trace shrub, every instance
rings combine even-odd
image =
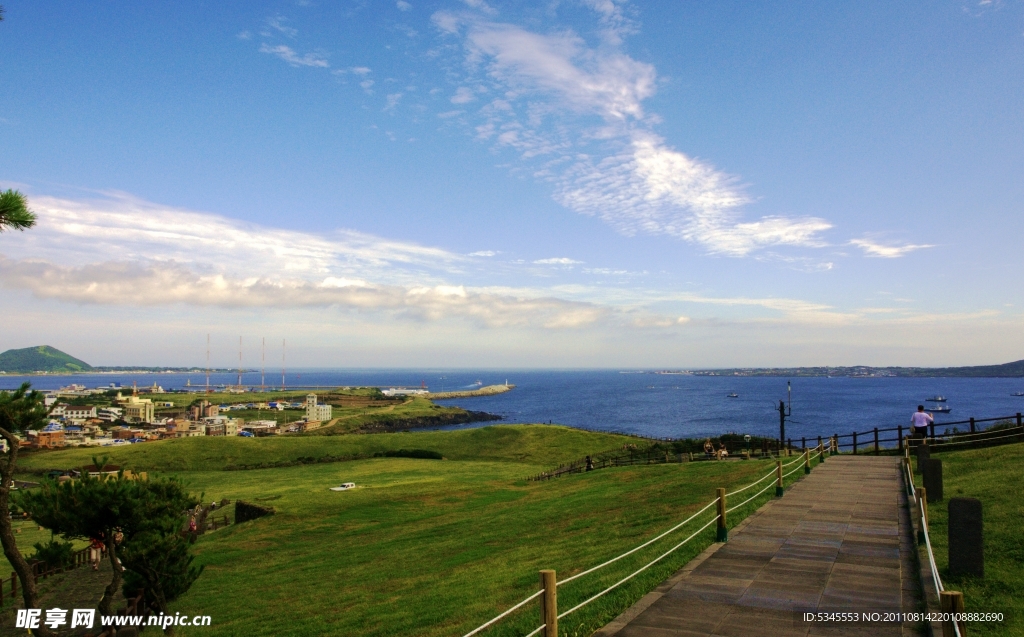
[[[424,459],[435,459],[440,460],[444,458],[439,452],[427,450],[417,449],[407,450],[401,449],[399,450],[390,450],[382,452],[378,452],[373,455],[376,457],[398,457]]]
[[[48,543],[35,543],[34,546],[36,553],[28,559],[38,561],[44,563],[48,569],[60,569],[72,567],[73,561],[73,556],[74,550],[71,542],[63,542],[51,539]]]

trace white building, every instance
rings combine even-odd
[[[306,421],[320,421],[324,422],[329,421],[332,417],[332,406],[324,404],[317,404],[317,396],[314,394],[308,394],[306,400]]]
[[[384,389],[381,393],[385,396],[391,397],[396,396],[409,396],[424,395],[429,393],[428,389],[416,388],[393,388]]]
[[[64,417],[69,420],[76,421],[83,421],[88,419],[97,417],[97,408],[94,406],[67,406],[64,410]]]

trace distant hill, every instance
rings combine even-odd
[[[8,350],[0,354],[0,371],[8,373],[31,373],[35,372],[68,373],[92,371],[93,367],[86,363],[48,345]]]
[[[669,374],[682,373],[703,376],[751,376],[796,377],[830,376],[835,377],[1011,377],[1015,378],[1024,377],[1024,359],[1014,362],[996,365],[934,368],[922,367],[875,367],[871,366],[835,367],[758,368],[738,368],[683,371],[664,371],[655,373]]]

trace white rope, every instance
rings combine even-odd
[[[643,544],[638,546],[631,550],[592,568],[557,582],[556,587],[600,569],[621,559],[641,549],[646,547],[676,530],[688,523],[718,502],[717,498],[682,522],[667,531]]]
[[[769,484],[768,486],[747,500],[740,504],[727,509],[726,512],[728,513],[743,506],[747,504],[761,495],[776,485],[774,484]]]
[[[795,463],[801,462],[804,459],[801,457],[797,457],[796,459],[788,463],[782,464],[783,468],[789,467]]]
[[[797,467],[785,474],[783,474],[783,479],[784,479],[803,468],[801,467]]]
[[[627,581],[631,579],[648,568],[673,552],[688,542],[717,521],[720,516],[716,515],[714,518],[687,538],[658,557],[636,571],[597,594],[567,611],[558,615],[559,620],[602,596]]]
[[[939,576],[932,549],[924,507],[924,502],[919,500],[921,515],[921,526],[923,530],[930,566],[937,591],[941,593],[944,589],[943,585]]]
[[[543,589],[536,592],[522,601],[489,621],[463,636],[464,637],[470,637],[478,633],[491,625],[543,594]]]
[[[542,625],[531,632],[524,637],[533,637],[541,632],[546,626],[546,624],[542,624]]]
[[[938,438],[933,440],[934,446],[946,446],[960,444],[980,443],[995,440],[1020,437],[1024,436],[1024,432],[1020,432],[1018,433],[1001,436],[969,440],[950,440]]]
[[[727,497],[731,497],[755,486],[766,479],[771,477],[775,475],[776,470],[774,469],[766,475],[760,479],[748,485],[737,490],[726,494]]]

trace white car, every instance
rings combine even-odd
[[[330,490],[335,491],[343,491],[355,488],[355,483],[348,482],[346,483],[342,483],[340,486],[331,488]]]

